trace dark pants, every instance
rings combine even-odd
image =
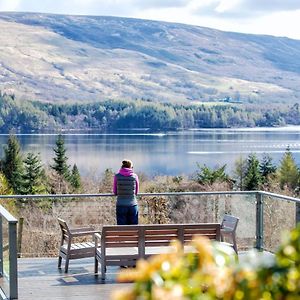
[[[116,212],[117,224],[120,225],[137,225],[138,223],[138,206],[136,205],[132,206],[117,206],[116,208]]]

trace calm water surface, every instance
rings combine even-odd
[[[286,128],[254,129],[210,129],[179,132],[152,134],[132,132],[128,133],[102,134],[93,133],[83,134],[65,134],[64,138],[70,165],[76,163],[82,175],[100,175],[107,168],[111,168],[115,171],[119,168],[122,158],[128,158],[133,160],[135,170],[151,175],[163,174],[168,175],[192,174],[197,168],[197,162],[213,167],[227,164],[227,171],[232,172],[235,160],[241,156],[245,158],[251,153],[256,153],[259,158],[265,153],[269,153],[277,165],[289,145],[298,165],[300,164],[300,127],[284,127]],[[57,135],[53,134],[18,135],[23,152],[39,152],[44,163],[50,164],[54,155],[53,149]],[[0,140],[2,145],[6,144],[8,135],[0,135]],[[3,146],[0,151],[3,156]]]

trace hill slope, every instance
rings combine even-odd
[[[298,101],[300,97],[300,41],[269,36],[239,34],[188,25],[124,18],[18,13],[0,13],[0,90],[15,94],[23,99],[34,99],[42,101],[59,101],[63,100],[92,101],[108,99],[131,99],[142,98],[157,101],[214,101],[226,97],[244,101]]]

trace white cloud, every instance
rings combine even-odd
[[[142,0],[133,0],[132,5],[137,6],[141,8],[152,9],[156,9],[162,7],[184,7],[191,1],[187,0],[150,0],[146,1]]]
[[[215,9],[215,11],[220,13],[224,13],[231,10],[236,8],[240,3],[240,0],[221,0],[218,5]]]
[[[274,12],[263,16],[254,20],[252,19],[248,20],[239,30],[242,32],[256,33],[259,34],[263,33],[278,36],[285,36],[297,39],[300,39],[300,30],[299,32],[300,24],[300,10],[293,11]]]
[[[18,7],[21,1],[22,0],[0,0],[0,11],[15,11]]]
[[[104,15],[127,17],[133,17],[191,24],[208,27],[216,28],[221,30],[288,36],[294,38],[300,39],[300,0],[0,0],[0,11],[19,11],[46,12],[65,14]]]
[[[193,6],[189,5],[192,13],[200,16],[213,16],[217,18],[236,18],[240,19],[245,18],[253,18],[259,16],[265,16],[275,12],[292,12],[300,8],[300,0],[209,0],[199,1],[193,0]]]
[[[258,11],[268,13],[271,11],[277,12],[282,11],[291,11],[300,9],[300,1],[298,0],[241,0],[241,7],[246,7],[256,12]]]

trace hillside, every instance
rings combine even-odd
[[[18,98],[52,102],[71,101],[89,102],[110,99],[149,99],[153,101],[217,101],[226,97],[245,102],[294,102],[300,100],[300,40],[258,35],[252,35],[224,32],[212,29],[187,25],[144,20],[110,17],[74,16],[22,13],[0,13],[0,88],[1,92],[14,93]]]

